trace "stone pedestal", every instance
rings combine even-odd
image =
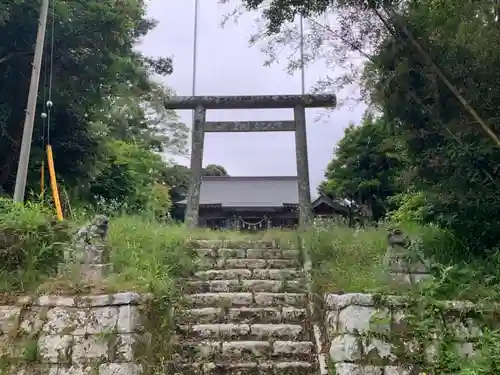
[[[80,265],[81,269],[80,274],[83,280],[87,282],[96,282],[101,280],[108,276],[113,270],[113,265],[110,263],[106,263],[104,264],[84,264]]]
[[[78,274],[80,279],[85,282],[94,283],[104,279],[106,277],[113,271],[113,266],[111,263],[99,264],[77,263],[61,263],[58,267],[59,274],[63,275],[66,274],[71,274],[73,275]]]
[[[408,284],[417,283],[430,277],[432,277],[430,273],[430,263],[419,256],[420,255],[411,253],[409,248],[410,244],[410,239],[403,234],[400,230],[395,230],[388,235],[388,246],[385,261],[389,278],[389,282],[400,284]]]
[[[103,279],[114,269],[110,261],[110,252],[109,247],[106,242],[106,238],[108,229],[109,219],[102,215],[97,215],[92,222],[79,230],[72,243],[66,250],[64,254],[64,263],[59,265],[58,269],[61,274],[71,275],[73,277],[77,277],[85,282],[96,282]]]

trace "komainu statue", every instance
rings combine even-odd
[[[88,281],[93,281],[103,278],[107,272],[111,270],[111,264],[109,264],[109,257],[110,251],[109,246],[106,241],[109,227],[109,220],[107,216],[101,215],[96,215],[91,222],[79,229],[73,238],[71,244],[65,251],[65,264],[80,267],[82,278]]]
[[[410,245],[410,241],[409,237],[404,235],[402,231],[399,229],[394,229],[389,231],[388,236],[388,245],[391,247],[400,247],[406,249]]]
[[[430,277],[430,263],[425,260],[422,255],[416,252],[412,245],[414,242],[399,229],[391,229],[388,234],[388,246],[384,262],[386,266],[392,282],[403,283],[417,283],[429,277]]]

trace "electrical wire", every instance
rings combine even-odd
[[[47,112],[42,112],[42,148],[45,152],[47,145],[50,145],[50,119],[52,104],[52,94],[53,72],[55,29],[55,0],[52,0],[50,4],[52,8],[51,19],[51,28],[50,49],[49,54],[45,53],[45,58],[43,84],[42,93],[43,91],[43,102]],[[45,188],[45,154],[41,160],[40,191],[41,196],[43,199]]]
[[[45,103],[47,107],[47,144],[50,144],[50,126],[52,103],[52,95],[53,75],[54,55],[55,33],[55,0],[51,0],[52,12],[51,35],[50,45],[51,43],[50,50],[49,82],[48,97],[48,101]]]
[[[42,90],[43,92],[44,110],[41,115],[42,119],[42,147],[44,152],[41,163],[40,188],[40,196],[43,200],[45,191],[45,157],[47,157],[50,181],[52,186],[55,207],[59,221],[63,219],[56,179],[54,167],[52,149],[50,144],[51,118],[51,113],[53,105],[52,98],[52,93],[54,73],[55,27],[55,0],[51,0],[49,5],[52,6],[51,13],[50,49],[45,55],[43,86]]]

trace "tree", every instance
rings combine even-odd
[[[124,88],[113,97],[104,102],[100,114],[93,124],[102,136],[123,140],[132,140],[140,143],[147,148],[160,152],[167,150],[172,154],[185,154],[187,150],[187,126],[177,121],[177,116],[174,111],[166,110],[163,105],[164,100],[169,96],[171,91],[164,86],[152,81],[148,91],[133,90],[133,88]]]
[[[167,165],[163,171],[163,175],[162,179],[170,188],[171,198],[173,202],[177,202],[182,200],[186,198],[189,186],[190,178],[190,169],[185,166],[177,164]]]
[[[226,169],[222,166],[214,164],[209,164],[204,168],[203,173],[204,176],[228,176]]]
[[[271,34],[279,32],[281,27],[287,22],[291,22],[294,20],[296,15],[301,14],[306,17],[321,15],[325,13],[335,2],[332,0],[319,0],[315,1],[301,0],[296,1],[276,0],[267,1],[263,0],[240,0],[246,11],[261,11],[264,18],[267,22],[267,32]],[[222,0],[221,3],[227,3],[231,0]],[[339,3],[342,4],[346,2],[344,1]]]
[[[345,131],[345,135],[339,142],[336,148],[333,160],[328,164],[325,174],[326,180],[320,185],[319,192],[328,196],[347,198],[361,205],[366,205],[373,214],[372,217],[377,220],[383,217],[386,213],[389,205],[388,198],[400,193],[402,189],[401,179],[404,166],[404,148],[400,141],[388,132],[386,120],[382,118],[374,119],[370,116],[366,116],[360,126],[350,125]]]
[[[490,0],[460,3],[452,1],[387,2],[333,1],[297,2],[242,0],[248,10],[260,9],[266,22],[265,35],[279,43],[288,23],[299,13],[310,18],[336,13],[340,20],[332,30],[332,35],[339,35],[346,49],[361,52],[366,60],[362,84],[368,100],[381,111],[405,145],[413,190],[427,206],[427,219],[452,230],[461,240],[478,254],[485,255],[485,249],[495,247],[500,243],[500,230],[493,218],[500,207],[498,194],[500,151],[492,140],[500,129],[496,112],[498,105],[498,59],[500,55],[499,12],[498,4]],[[352,30],[350,38],[344,39],[344,30]],[[317,46],[324,46],[320,37]],[[325,51],[334,55],[336,50]]]
[[[162,180],[170,187],[171,197],[173,202],[177,202],[186,198],[189,186],[191,176],[191,172],[189,168],[183,165],[171,163],[163,170],[162,175],[163,175]],[[203,176],[227,176],[227,171],[223,166],[212,164],[208,164],[203,171]]]
[[[106,158],[100,161],[102,164],[99,168],[99,173],[92,179],[89,193],[93,196],[88,201],[101,202],[122,208],[129,212],[137,212],[149,208],[155,211],[156,215],[163,215],[167,213],[172,205],[169,195],[169,189],[161,180],[164,164],[159,155],[153,153],[142,145],[118,140],[109,140],[106,146]],[[160,202],[159,198],[163,198]]]
[[[500,201],[498,194],[500,150],[484,133],[456,99],[423,56],[415,53],[412,44],[400,34],[395,33],[384,40],[372,62],[367,67],[366,76],[372,99],[395,125],[395,130],[405,141],[409,161],[414,173],[412,182],[416,189],[423,192],[427,201],[432,207],[431,220],[453,230],[459,238],[478,254],[484,255],[484,249],[497,246],[500,240],[498,224],[490,219],[500,210]],[[494,68],[500,61],[500,31],[489,1],[459,4],[449,1],[440,2],[428,1],[412,5],[405,17],[401,16],[396,22],[404,23],[416,38],[421,41],[430,57],[447,75],[447,79],[466,97],[468,101],[483,117],[488,118],[491,126],[498,133],[500,126],[495,108],[499,105],[498,83],[500,76]]]
[[[159,103],[170,92],[153,81],[152,73],[167,74],[172,73],[172,61],[168,58],[153,59],[143,56],[134,50],[135,43],[156,25],[155,21],[145,19],[146,5],[142,0],[115,1],[111,0],[96,1],[60,0],[55,3],[55,19],[49,18],[47,44],[42,69],[42,79],[37,114],[46,111],[45,102],[48,98],[49,76],[53,76],[51,93],[54,106],[51,112],[50,135],[59,182],[69,187],[86,186],[101,171],[95,170],[105,156],[109,137],[144,145],[152,150],[167,150],[173,152],[181,152],[185,149],[186,127],[179,125],[173,113],[165,111]],[[38,2],[0,0],[0,74],[3,78],[0,93],[0,186],[8,192],[12,192],[20,146],[25,107],[29,84],[32,56],[37,27],[39,6]],[[37,116],[34,133],[28,187],[38,189],[40,163],[44,157],[44,143],[42,136],[45,130],[41,118]],[[52,25],[54,27],[53,64],[50,57]]]
[[[323,64],[328,69],[328,73],[318,79],[311,91],[318,93],[332,93],[337,95],[337,107],[359,103],[366,96],[359,86],[363,74],[363,67],[365,62],[370,59],[374,48],[387,32],[382,22],[364,9],[360,9],[356,1],[339,2],[327,1],[306,1],[284,2],[280,0],[265,1],[253,0],[240,0],[240,5],[224,16],[223,25],[230,20],[236,21],[241,14],[250,11],[259,11],[255,21],[257,30],[249,39],[251,45],[258,46],[266,57],[265,66],[280,62],[286,62],[286,71],[291,74],[301,68],[301,35],[297,17],[300,13],[304,15],[303,41],[304,63],[306,67],[310,64]],[[231,0],[222,0],[221,3],[232,3]]]
[[[189,187],[191,176],[191,172],[189,168],[185,166],[173,163],[165,168],[162,173],[162,180],[170,189],[170,195],[171,201],[175,203],[186,199]],[[227,176],[227,172],[225,168],[219,165],[209,164],[203,169],[203,176]],[[177,220],[183,220],[184,211],[180,207],[174,204],[170,212],[172,217]]]

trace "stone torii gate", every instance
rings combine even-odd
[[[196,227],[198,223],[198,218],[205,132],[250,132],[295,131],[297,171],[298,181],[299,211],[299,225],[304,226],[309,224],[312,218],[312,210],[309,178],[305,108],[336,107],[336,95],[267,95],[265,96],[186,96],[174,97],[165,101],[165,109],[171,109],[184,110],[189,109],[194,111],[194,121],[192,131],[192,148],[190,165],[191,179],[188,191],[185,220],[188,227]],[[206,122],[206,111],[210,109],[283,109],[286,108],[294,108],[294,120],[288,121],[240,121]]]

